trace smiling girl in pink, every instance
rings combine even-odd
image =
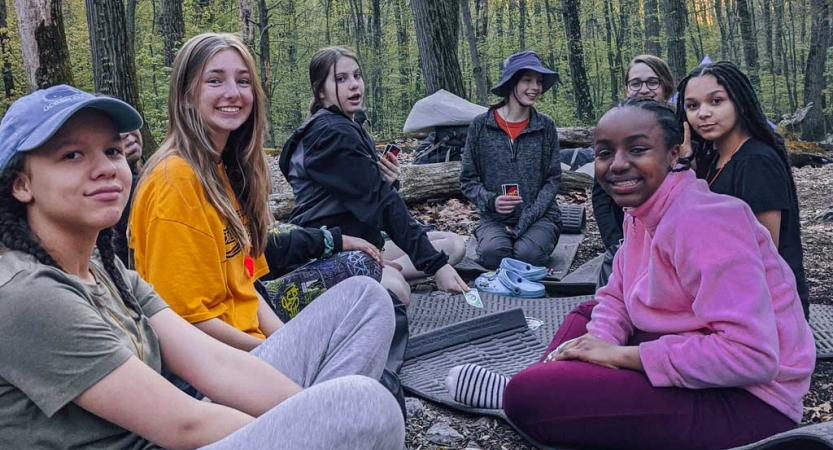
[[[603,187],[626,212],[624,244],[615,256],[613,273],[608,284],[596,293],[595,302],[584,303],[566,317],[540,362],[514,375],[496,405],[501,405],[512,423],[534,439],[549,445],[575,445],[616,449],[718,450],[751,443],[794,427],[802,418],[802,396],[808,391],[815,360],[815,348],[811,330],[804,319],[791,270],[780,257],[767,232],[746,204],[732,197],[715,194],[686,167],[675,168],[684,131],[671,109],[651,99],[629,99],[605,113],[595,130],[596,175]],[[476,366],[464,366],[452,392],[458,401],[479,402],[501,396],[473,395],[489,383],[500,385],[506,381]]]

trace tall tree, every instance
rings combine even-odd
[[[615,103],[617,101],[619,92],[618,81],[619,80],[618,67],[615,61],[613,45],[613,32],[614,34],[611,14],[612,16],[612,0],[603,0],[603,10],[605,21],[605,38],[607,50],[607,59],[609,70],[611,103]]]
[[[136,6],[137,0],[127,0],[125,8],[126,8],[125,15],[127,35],[130,49],[134,52],[134,56],[136,51],[135,45],[136,23]]]
[[[458,56],[459,22],[459,5],[458,0],[411,0],[411,7],[413,12],[417,41],[425,83],[425,90],[426,96],[432,94],[440,89],[444,89],[459,96],[464,96],[464,89]]]
[[[752,84],[756,91],[760,92],[760,82],[758,66],[758,55],[756,33],[752,16],[753,12],[748,3],[748,0],[735,0],[736,2],[741,31],[741,36],[744,52],[744,58],[747,74]]]
[[[161,0],[160,28],[163,36],[164,46],[165,66],[171,66],[176,53],[179,47],[183,43],[184,37],[184,23],[181,0]]]
[[[526,0],[518,0],[519,12],[519,49],[526,49],[526,35],[527,13],[527,4]]]
[[[2,75],[6,100],[12,98],[14,94],[14,81],[11,68],[10,55],[9,34],[7,20],[7,6],[5,0],[0,0],[0,54],[2,54]]]
[[[719,29],[720,37],[720,55],[721,59],[728,59],[728,34],[726,29],[726,25],[723,17],[722,6],[722,0],[714,0],[714,6],[716,21]]]
[[[485,75],[479,54],[477,41],[469,7],[469,0],[459,0],[460,8],[464,24],[466,36],[472,61],[472,70],[475,82],[476,91],[478,102],[482,105],[488,104],[488,92]]]
[[[246,46],[250,49],[254,50],[254,19],[252,5],[252,0],[239,0],[239,15],[241,30],[241,37]]]
[[[591,123],[594,119],[593,105],[591,98],[584,61],[584,52],[581,37],[579,14],[579,0],[562,0],[562,11],[569,51],[569,61],[574,97],[576,104],[578,119],[583,123]]]
[[[86,9],[95,86],[97,92],[120,99],[135,107],[142,114],[137,85],[134,58],[128,39],[124,5],[121,1],[103,0],[86,0]],[[141,130],[144,143],[144,152],[151,154],[158,148],[146,121]]]
[[[29,90],[49,87],[58,84],[74,84],[62,13],[61,0],[15,0],[24,66]]]
[[[384,68],[384,63],[382,43],[382,36],[383,32],[381,24],[381,0],[371,0],[372,15],[371,22],[372,27],[371,42],[373,57],[371,64],[370,76],[371,86],[371,107],[370,114],[371,124],[375,127],[384,128],[384,114],[381,115],[383,102],[382,83],[382,72]]]
[[[660,37],[660,29],[658,15],[658,4],[657,0],[643,0],[645,36],[645,42],[644,49],[645,53],[657,56],[661,56],[662,52]]]
[[[685,41],[686,19],[687,17],[685,0],[662,0],[665,25],[667,56],[667,62],[674,78],[678,80],[683,78],[686,74],[686,48]]]
[[[802,127],[802,137],[806,140],[822,140],[825,134],[825,122],[823,110],[822,93],[825,88],[825,76],[824,72],[828,47],[833,43],[833,38],[831,34],[831,6],[829,0],[812,0],[811,7],[811,14],[812,20],[810,41],[804,79],[804,105],[812,101],[814,106],[808,113]]]
[[[394,19],[396,28],[399,81],[400,90],[399,107],[399,111],[405,111],[411,109],[410,80],[410,43],[408,30],[405,16],[406,10],[404,4],[406,0],[394,0]]]

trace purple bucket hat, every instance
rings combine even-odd
[[[542,94],[551,88],[554,84],[556,80],[556,73],[544,67],[538,55],[533,51],[526,50],[511,55],[504,61],[501,81],[491,89],[492,93],[499,96],[503,96],[508,83],[517,72],[524,70],[531,70],[543,75],[543,85]]]

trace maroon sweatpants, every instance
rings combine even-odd
[[[504,409],[507,416],[516,426],[541,443],[620,449],[661,450],[694,450],[723,449],[747,444],[796,427],[795,423],[785,415],[741,388],[693,389],[670,387],[654,388],[644,373],[625,369],[617,370],[579,361],[562,361],[536,364],[515,375],[508,384],[504,396]],[[551,342],[547,354],[563,342],[585,334],[595,302],[587,302],[579,306],[569,314]],[[634,345],[656,339],[660,336],[638,331],[628,344]]]

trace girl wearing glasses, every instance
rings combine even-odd
[[[669,68],[663,60],[653,55],[639,55],[630,62],[625,78],[626,94],[628,98],[649,98],[665,103],[673,95],[675,83]],[[600,231],[602,239],[606,249],[605,258],[597,282],[597,289],[606,285],[612,270],[613,257],[618,249],[623,238],[623,228],[624,212],[602,188],[599,182],[595,179],[592,196],[594,216]],[[684,148],[689,141],[687,127],[686,130]]]

